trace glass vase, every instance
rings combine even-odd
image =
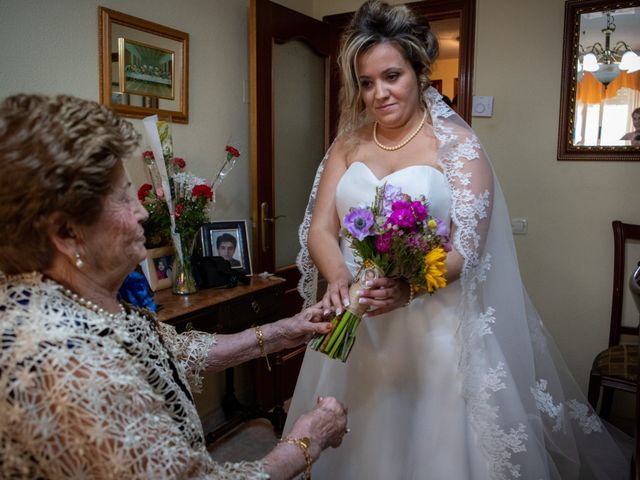
[[[196,235],[181,235],[180,240],[182,256],[182,262],[178,254],[174,255],[173,272],[174,273],[172,290],[174,294],[181,295],[189,295],[197,292],[197,287],[195,279],[193,275],[192,266],[192,252]]]

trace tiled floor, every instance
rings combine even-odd
[[[213,460],[217,462],[235,462],[243,460],[257,460],[263,458],[270,450],[274,448],[278,441],[278,437],[274,433],[271,423],[265,419],[255,419],[243,424],[216,442],[208,446],[209,451]]]

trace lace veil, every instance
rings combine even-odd
[[[462,347],[459,362],[468,419],[474,437],[489,466],[489,477],[493,479],[523,478],[528,479],[626,478],[629,463],[600,420],[588,404],[544,327],[522,284],[505,200],[488,158],[472,129],[444,103],[435,89],[429,88],[426,94],[435,133],[440,145],[437,159],[449,183],[452,201],[452,231],[454,246],[465,259],[460,279],[462,292],[457,307],[462,322],[458,333]],[[308,232],[317,191],[326,156],[318,169],[299,234],[301,247],[297,262],[302,275],[298,289],[307,306],[316,302],[318,274],[307,249]]]

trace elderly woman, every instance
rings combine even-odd
[[[67,96],[55,97],[16,95],[0,104],[0,225],[0,268],[6,275],[0,282],[0,440],[0,478],[287,478],[308,470],[324,448],[339,445],[346,430],[346,410],[334,398],[319,398],[314,409],[300,416],[287,437],[261,461],[220,465],[213,462],[205,449],[202,427],[191,395],[205,371],[219,371],[262,354],[253,329],[234,335],[211,335],[195,331],[178,335],[172,327],[161,323],[148,311],[118,303],[116,293],[124,278],[145,256],[143,228],[146,213],[131,188],[122,163],[137,148],[139,137],[130,124],[99,104]],[[326,332],[329,324],[322,322],[318,308],[311,308],[295,316],[262,327],[264,346],[267,353],[298,345],[317,332]]]

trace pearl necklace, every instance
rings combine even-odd
[[[394,146],[387,146],[380,143],[377,137],[377,126],[379,122],[375,121],[373,127],[373,139],[376,145],[380,148],[387,151],[394,151],[399,149],[403,147],[409,143],[419,132],[423,127],[426,121],[427,115],[427,111],[425,110],[423,117],[420,123],[416,129],[407,137],[399,144]]]
[[[62,287],[62,293],[69,298],[80,305],[92,311],[101,316],[106,316],[109,320],[113,320],[120,316],[126,316],[126,311],[122,304],[118,304],[121,312],[115,313],[111,313],[89,300],[88,300],[67,288]]]

